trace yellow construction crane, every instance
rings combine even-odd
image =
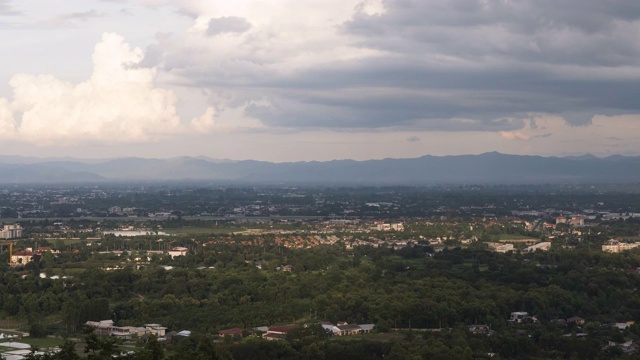
[[[8,245],[9,247],[9,265],[11,266],[15,264],[12,262],[13,248],[13,242],[2,242],[4,243],[0,243],[0,246],[3,246]]]

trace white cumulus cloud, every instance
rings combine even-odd
[[[0,140],[9,138],[15,136],[15,123],[9,102],[5,99],[0,98]]]
[[[93,52],[93,72],[88,80],[76,84],[65,82],[50,75],[35,75],[19,74],[12,77],[9,83],[13,89],[13,99],[10,110],[6,99],[0,99],[0,131],[7,132],[14,128],[20,140],[41,145],[87,142],[135,142],[155,140],[164,135],[185,131],[176,112],[176,97],[171,90],[154,87],[155,69],[139,66],[144,57],[140,48],[131,48],[119,34],[105,33]],[[203,120],[198,123],[201,128],[208,123]]]
[[[499,134],[501,137],[507,140],[522,140],[526,141],[531,140],[529,136],[519,132],[514,132],[500,131]]]
[[[191,124],[193,128],[197,131],[201,133],[206,133],[210,132],[213,128],[215,123],[214,122],[215,111],[212,107],[208,107],[204,114],[202,116],[191,119]]]

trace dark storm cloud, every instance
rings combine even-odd
[[[476,104],[485,107],[488,100],[482,94],[466,93],[462,99],[458,93],[455,100],[444,94],[428,94],[424,92],[406,93],[399,89],[384,93],[375,93],[369,89],[354,89],[349,91],[301,91],[292,90],[273,92],[270,106],[250,106],[245,111],[250,115],[256,117],[271,126],[315,128],[389,128],[398,127],[439,131],[457,131],[484,130],[507,131],[519,129],[525,123],[520,119],[507,119],[488,108],[484,113],[478,113]]]
[[[337,31],[351,39],[354,47],[378,51],[376,55],[354,60],[333,61],[282,75],[265,71],[263,65],[246,58],[236,69],[209,69],[210,74],[192,74],[192,78],[212,86],[238,87],[270,100],[272,106],[250,106],[246,112],[272,126],[295,127],[370,128],[404,127],[431,130],[458,131],[468,130],[509,131],[523,126],[524,121],[541,113],[561,116],[572,126],[589,126],[594,115],[611,115],[640,113],[637,95],[640,91],[640,1],[548,0],[493,1],[451,0],[447,1],[396,0],[384,2],[385,12],[371,16],[359,11]],[[212,35],[225,31],[246,31],[250,25],[242,18],[219,18],[211,21],[208,33]],[[243,76],[232,76],[234,70]]]
[[[241,33],[246,31],[250,29],[251,25],[246,19],[239,17],[218,17],[210,20],[207,30],[207,35],[211,36],[223,33]]]
[[[448,69],[440,70],[415,65],[411,67],[403,62],[379,64],[370,61],[367,66],[320,69],[286,78],[279,78],[260,83],[260,87],[270,89],[270,97],[286,99],[289,105],[271,109],[269,113],[262,113],[259,118],[271,125],[294,126],[369,127],[407,126],[438,130],[513,130],[512,123],[502,128],[496,126],[496,118],[530,118],[532,113],[546,113],[562,115],[570,124],[583,125],[589,124],[593,114],[614,115],[618,113],[630,113],[636,111],[638,105],[635,96],[640,90],[640,86],[634,82],[619,80],[560,80],[542,70],[516,69],[488,69],[481,71]],[[478,119],[477,123],[464,124],[454,121],[448,122],[439,120],[450,118]],[[305,111],[312,103],[314,107],[313,115]],[[592,114],[585,113],[585,109],[592,109]],[[321,116],[328,113],[332,116]]]

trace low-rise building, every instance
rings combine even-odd
[[[372,230],[383,231],[404,231],[404,224],[402,223],[388,223],[376,222],[373,227]]]
[[[510,251],[514,251],[514,245],[512,244],[502,244],[504,245],[500,245],[495,248],[495,251],[501,253],[505,253]]]
[[[244,329],[240,328],[232,328],[230,329],[220,330],[218,334],[221,337],[229,336],[232,337],[243,337],[243,335]]]
[[[630,250],[635,248],[640,247],[640,242],[630,243],[626,243],[618,241],[618,240],[613,239],[608,241],[605,245],[602,245],[602,251],[605,252],[618,253],[624,251]]]
[[[157,324],[147,324],[143,327],[125,326],[115,326],[113,320],[102,320],[100,321],[88,321],[84,324],[93,328],[97,335],[104,336],[111,336],[123,339],[130,339],[149,335],[153,335],[159,338],[165,338],[167,328]]]
[[[11,257],[11,263],[18,264],[26,264],[32,261],[35,254],[33,253],[32,248],[27,248],[27,249],[19,251],[13,253]]]
[[[267,340],[281,340],[286,338],[288,332],[289,332],[297,327],[297,325],[284,325],[282,326],[272,326],[268,328],[267,332],[262,335],[263,338]]]
[[[188,250],[188,248],[184,247],[175,247],[168,251],[168,254],[173,258],[180,256],[184,256],[187,254]]]
[[[145,329],[145,332],[148,334],[154,335],[160,338],[164,337],[166,332],[167,328],[162,326],[159,324],[146,324],[144,325]]]
[[[521,323],[527,321],[531,319],[531,316],[529,316],[528,312],[512,312],[508,320],[509,323]]]
[[[551,242],[540,242],[540,243],[530,246],[524,249],[523,252],[535,252],[536,250],[547,251],[549,250],[551,246]]]
[[[353,335],[359,334],[363,332],[361,327],[357,324],[351,324],[343,323],[336,326],[341,331],[340,335],[344,336]]]

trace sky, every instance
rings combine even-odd
[[[494,151],[511,154],[552,156],[640,154],[640,2],[631,0],[87,0],[0,0],[0,155],[91,158],[204,156],[215,159],[252,159],[278,162],[347,159],[411,158],[426,155],[477,154]]]

